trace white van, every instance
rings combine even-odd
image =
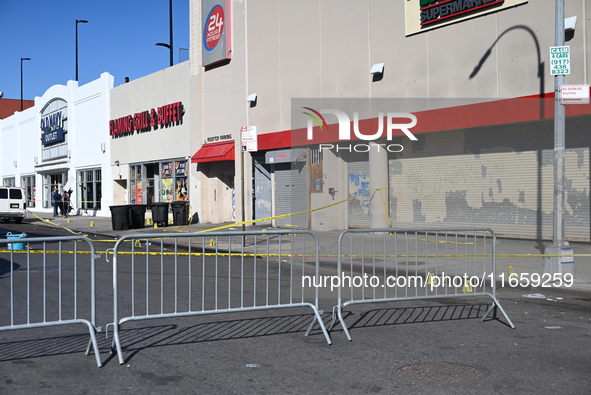
[[[24,188],[0,186],[0,219],[5,222],[11,219],[14,219],[16,223],[21,223],[25,217],[26,209],[26,194]]]

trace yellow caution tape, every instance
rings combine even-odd
[[[28,210],[27,211],[27,212],[43,222],[59,227],[60,227],[69,232],[75,235],[80,236],[81,234],[70,229],[62,225],[43,218]],[[88,235],[84,234],[86,235],[82,235],[82,236],[87,237]]]

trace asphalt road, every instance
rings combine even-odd
[[[0,394],[58,393],[95,394],[108,392],[197,394],[206,393],[261,393],[268,394],[337,393],[524,394],[591,393],[591,299],[583,297],[556,297],[534,298],[522,290],[507,288],[499,291],[499,300],[517,328],[511,330],[502,319],[479,320],[490,302],[485,298],[446,299],[367,304],[349,307],[345,318],[353,339],[350,343],[338,325],[331,332],[333,344],[329,346],[317,326],[310,336],[303,335],[312,317],[310,309],[301,308],[221,314],[130,322],[122,326],[121,333],[125,363],[119,366],[116,356],[109,356],[112,335],[107,339],[104,331],[99,334],[99,347],[104,367],[97,368],[94,357],[83,355],[89,339],[85,326],[77,325],[0,332]],[[100,325],[107,323],[112,307],[109,303],[112,284],[111,265],[101,258],[97,263],[98,309]],[[67,234],[54,229],[10,223],[0,225],[0,232],[19,233],[23,230],[31,237]],[[0,289],[7,287],[8,275],[0,273]],[[96,237],[97,250],[112,244]],[[328,324],[331,312],[327,308],[323,317]],[[323,303],[331,298],[324,295]],[[3,310],[6,301],[0,301]]]

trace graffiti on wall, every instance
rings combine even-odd
[[[371,198],[369,176],[367,175],[356,173],[348,173],[348,188],[350,197],[357,197],[357,198],[350,200],[348,205],[349,213],[357,216],[360,215],[369,215],[369,207]]]

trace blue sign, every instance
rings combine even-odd
[[[62,142],[65,140],[65,136],[63,128],[58,128],[50,131],[44,132],[42,135],[42,143],[43,145],[47,145],[55,143]]]

